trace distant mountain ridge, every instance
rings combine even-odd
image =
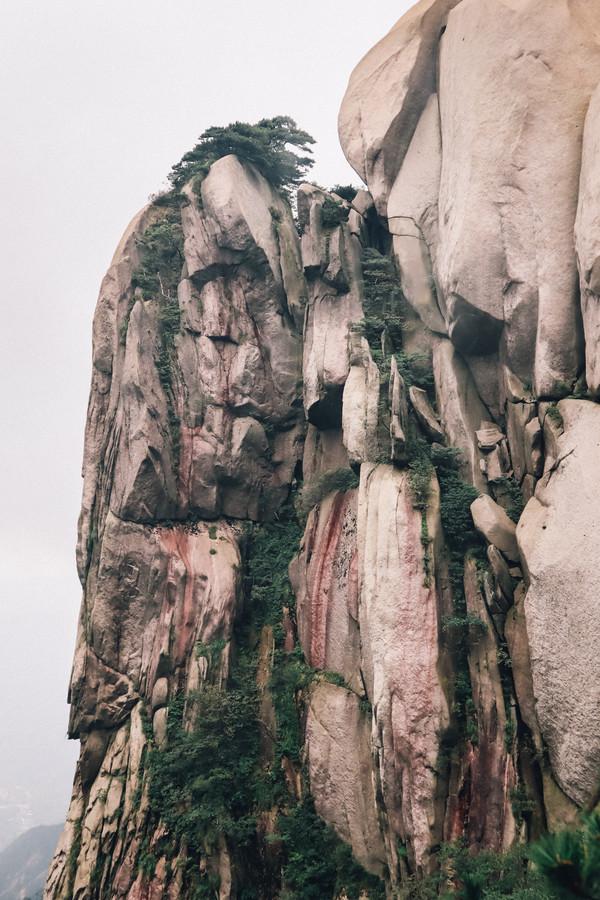
[[[0,853],[0,900],[34,900],[41,896],[48,867],[61,831],[61,825],[51,825],[49,826],[38,826],[28,830],[17,838]]]

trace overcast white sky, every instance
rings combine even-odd
[[[352,67],[412,3],[408,0],[303,0],[207,1],[203,0],[0,0],[1,207],[2,325],[0,332],[1,497],[0,538],[0,792],[16,783],[32,791],[35,823],[62,820],[68,799],[77,746],[65,740],[67,687],[80,594],[73,551],[80,496],[80,464],[90,370],[92,316],[99,284],[126,223],[163,181],[170,168],[208,126],[287,113],[318,140],[314,178],[325,185],[357,180],[343,159],[336,136],[337,111]]]

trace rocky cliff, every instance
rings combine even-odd
[[[339,116],[340,143],[366,188],[337,194],[306,183],[298,191],[296,212],[253,164],[230,154],[215,161],[207,172],[149,205],[130,223],[102,285],[94,323],[93,374],[86,435],[78,564],[84,592],[70,693],[70,732],[82,745],[71,805],[46,886],[45,898],[309,898],[405,896],[414,882],[437,869],[439,846],[462,840],[470,850],[506,851],[596,806],[600,781],[600,588],[595,554],[600,536],[600,481],[594,476],[600,442],[599,374],[600,284],[600,4],[586,0],[420,0],[355,68]]]

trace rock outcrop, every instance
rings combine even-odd
[[[598,538],[598,486],[595,478],[590,478],[600,445],[600,406],[585,400],[562,400],[557,407],[564,430],[558,441],[557,457],[547,468],[521,518],[517,531],[528,587],[525,603],[525,614],[538,722],[559,785],[572,800],[582,805],[593,799],[598,789],[598,773],[600,769],[600,713],[597,688],[600,676],[596,644],[600,622],[598,583],[599,575],[594,551]]]
[[[300,185],[295,215],[288,201],[255,166],[232,154],[210,162],[193,179],[150,203],[129,225],[102,285],[95,318],[92,384],[86,435],[78,562],[84,593],[70,691],[70,735],[82,742],[71,806],[47,881],[45,900],[239,898],[250,885],[258,897],[405,896],[409,885],[437,871],[440,845],[462,840],[472,855],[483,849],[502,852],[598,804],[600,776],[598,518],[600,499],[595,471],[600,439],[598,132],[600,125],[600,8],[595,0],[420,0],[355,68],[339,116],[340,143],[366,189]]]

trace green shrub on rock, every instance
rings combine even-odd
[[[377,877],[366,872],[353,858],[350,850],[316,814],[312,798],[308,797],[285,815],[279,818],[279,831],[283,840],[286,861],[283,868],[284,892],[282,896],[289,900],[328,900],[335,897],[345,897],[349,900],[357,900],[361,897],[367,897],[371,900],[385,900],[384,883]]]
[[[242,161],[254,165],[273,187],[285,193],[301,182],[313,163],[311,156],[300,155],[290,148],[297,148],[303,154],[313,154],[309,146],[316,142],[308,133],[298,128],[294,120],[286,115],[267,119],[262,119],[256,123],[235,122],[225,126],[214,126],[203,132],[194,148],[183,156],[182,160],[173,167],[169,179],[175,190],[180,190],[183,185],[196,175],[205,175],[216,160],[233,153]]]
[[[336,491],[346,491],[357,487],[359,483],[358,476],[350,468],[340,468],[333,470],[329,470],[304,485],[300,498],[299,504],[301,512],[305,515],[325,497],[329,494]]]
[[[323,228],[328,229],[334,228],[348,220],[349,213],[349,209],[331,197],[327,196],[324,201],[321,207],[321,223]]]
[[[352,185],[343,185],[335,184],[330,191],[348,202],[352,203],[360,189]]]

